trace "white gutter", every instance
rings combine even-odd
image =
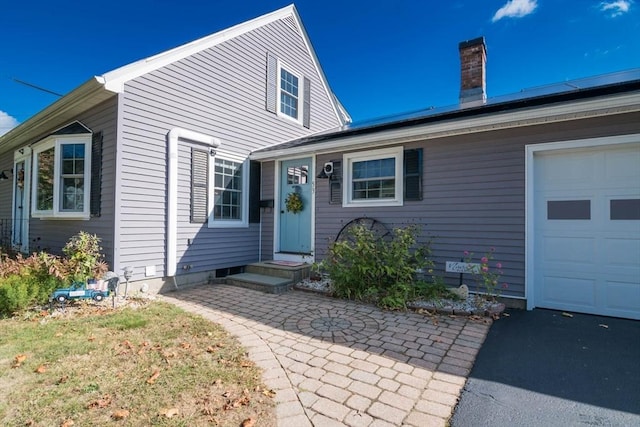
[[[177,233],[178,211],[178,140],[184,140],[207,145],[215,149],[220,146],[220,140],[216,138],[192,131],[175,127],[169,132],[167,137],[168,141],[167,178],[168,182],[167,195],[166,247],[166,277],[175,277],[177,270]]]

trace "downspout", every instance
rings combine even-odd
[[[178,144],[179,140],[183,140],[208,145],[214,149],[220,146],[220,140],[216,138],[181,128],[176,127],[170,130],[167,137],[168,141],[167,176],[167,209],[166,232],[166,277],[172,277],[174,286],[177,288],[176,276],[177,268],[177,233],[178,211]]]

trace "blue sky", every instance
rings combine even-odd
[[[456,104],[459,92],[459,69],[458,42],[482,36],[486,38],[488,52],[487,89],[489,97],[513,93],[527,88],[640,67],[640,0],[450,0],[444,1],[300,0],[295,3],[333,90],[356,121],[426,108]],[[16,79],[63,95],[94,76],[185,43],[290,4],[292,0],[237,0],[233,1],[197,0],[114,0],[105,2],[58,0],[9,2],[0,9],[0,134],[54,102],[58,97],[17,82]]]

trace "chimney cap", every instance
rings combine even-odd
[[[486,50],[486,45],[484,36],[482,36],[474,39],[463,41],[459,43],[459,50],[460,50],[473,46],[478,45],[482,45]]]

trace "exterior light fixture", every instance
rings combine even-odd
[[[13,172],[12,168],[11,170],[4,170],[0,172],[0,181],[4,181],[9,179],[8,175],[7,177],[7,172],[11,174],[13,173]]]
[[[133,275],[134,268],[130,266],[128,266],[124,268],[124,270],[123,274],[126,281],[124,298],[126,299],[127,298],[128,288],[128,284]]]

